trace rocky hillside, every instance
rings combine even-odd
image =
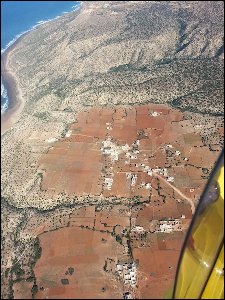
[[[121,1],[91,2],[85,1],[78,12],[71,13],[53,22],[45,24],[27,35],[14,51],[11,59],[12,65],[17,75],[27,103],[25,112],[29,114],[40,112],[49,113],[53,110],[66,111],[76,111],[79,107],[97,105],[119,104],[124,103],[128,104],[152,102],[168,102],[177,107],[187,110],[207,113],[222,114],[223,86],[224,29],[223,1]]]
[[[2,137],[2,150],[1,187],[2,195],[14,206],[29,206],[31,197],[39,193],[41,180],[37,163],[41,155],[47,152],[52,144],[47,141],[58,140],[66,134],[70,123],[76,122],[77,113],[93,106],[112,107],[123,104],[132,105],[151,103],[167,103],[184,111],[187,119],[193,119],[193,126],[202,136],[205,144],[219,151],[223,144],[222,132],[223,110],[223,2],[215,1],[196,2],[188,1],[116,1],[82,2],[81,7],[78,11],[67,14],[51,22],[43,25],[24,36],[8,54],[8,62],[7,67],[17,80],[21,96],[26,102],[19,120]],[[39,197],[36,206],[43,202],[43,198]]]

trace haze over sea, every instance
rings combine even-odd
[[[79,7],[79,2],[75,1],[1,1],[1,53],[9,46],[23,33],[32,29],[36,25],[49,20],[53,19],[61,15],[66,12],[69,12]],[[7,107],[8,100],[7,96],[7,92],[3,85],[1,80],[1,112],[4,112]]]

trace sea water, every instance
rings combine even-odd
[[[16,41],[16,39],[24,33],[35,28],[42,23],[53,19],[63,14],[64,13],[72,11],[79,8],[80,4],[78,1],[1,1],[1,54],[11,45]],[[8,102],[7,91],[4,86],[1,78],[1,114],[6,110],[8,106]]]

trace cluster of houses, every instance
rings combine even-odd
[[[131,147],[127,144],[120,146],[113,142],[110,136],[104,141],[102,143],[102,149],[101,147],[102,154],[110,156],[112,163],[119,160],[119,155],[123,153],[124,153],[128,160],[129,161],[125,161],[125,163],[129,163],[130,159],[137,159],[137,154],[139,153],[138,146],[139,146],[141,141],[137,140],[131,145],[134,147]],[[154,176],[154,174],[158,174],[164,176],[167,181],[170,182],[174,182],[174,178],[173,176],[169,176],[167,168],[163,168],[155,167],[157,168],[152,168],[148,165],[145,163],[136,163],[135,166],[137,167],[141,166],[143,171],[144,172],[145,172],[150,176]],[[133,174],[130,172],[126,172],[126,176],[129,181],[130,179],[130,184],[133,188],[136,184],[138,176],[137,174]],[[105,178],[105,185],[108,190],[112,190],[111,189],[113,182],[113,176],[110,178]],[[150,183],[141,182],[141,186],[147,188],[145,189],[149,190],[152,188]],[[166,145],[165,149],[169,149],[174,147],[171,145]],[[180,151],[176,151],[175,155],[180,155]]]
[[[136,287],[137,281],[137,268],[134,262],[128,263],[124,262],[126,263],[121,264],[117,264],[116,267],[116,269],[117,273],[122,277],[125,287],[127,284],[128,288],[130,286],[134,288]]]
[[[182,231],[182,227],[181,220],[179,219],[175,219],[171,220],[160,220],[156,227],[156,228],[155,232],[159,232],[170,233],[174,231]],[[184,218],[183,214],[182,217],[183,218]]]

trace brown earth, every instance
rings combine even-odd
[[[77,122],[71,125],[65,137],[53,144],[52,148],[39,159],[39,169],[44,170],[41,188],[50,194],[58,194],[64,192],[70,197],[87,196],[90,200],[97,196],[102,202],[114,196],[110,205],[90,205],[71,208],[68,213],[52,213],[39,220],[36,216],[26,224],[24,234],[33,234],[38,236],[42,250],[41,258],[35,263],[34,271],[38,288],[35,298],[68,299],[90,298],[99,299],[122,298],[125,292],[129,293],[133,298],[154,299],[162,298],[173,286],[178,258],[193,212],[188,199],[196,205],[203,189],[209,172],[216,158],[214,152],[202,144],[201,137],[190,131],[192,120],[185,120],[187,126],[183,126],[183,114],[164,105],[145,105],[130,108],[120,107],[114,110],[94,108],[79,114]],[[133,285],[125,280],[127,271],[122,275],[117,272],[117,264],[127,266],[132,263],[136,266],[136,280]],[[15,295],[29,297],[31,287],[25,281],[14,283]],[[171,222],[179,225],[170,232],[161,231],[160,222]],[[112,152],[104,154],[103,143],[111,136],[109,149]],[[111,188],[106,187],[105,178],[113,179]],[[113,155],[113,149],[118,153],[118,161]],[[74,268],[73,274],[69,275],[68,268]],[[137,176],[132,184],[132,176]],[[116,203],[116,199],[121,200],[120,204]],[[130,200],[130,205],[124,202]]]
[[[45,169],[41,186],[43,190],[56,194],[64,192],[69,195],[78,196],[88,195],[93,196],[103,195],[105,197],[113,196],[131,198],[135,196],[148,197],[151,192],[146,187],[146,183],[151,183],[152,177],[147,174],[142,165],[154,168],[168,168],[169,176],[174,176],[174,185],[181,189],[188,188],[192,189],[204,187],[205,182],[201,176],[200,166],[211,167],[216,159],[215,154],[207,146],[203,146],[200,135],[190,130],[192,126],[191,120],[185,120],[186,126],[182,126],[185,118],[181,112],[164,105],[149,104],[149,105],[136,106],[127,108],[122,106],[115,109],[107,109],[93,108],[78,115],[77,122],[70,126],[70,135],[57,142],[39,161],[40,169]],[[138,152],[132,156],[126,155],[128,150],[119,152],[118,159],[112,162],[109,155],[103,155],[101,151],[102,142],[110,137],[113,143],[119,147],[127,144],[132,148],[134,142],[139,141]],[[113,180],[112,186],[108,189],[104,183],[107,176],[103,169],[111,170],[110,176]],[[127,176],[127,172],[137,176],[136,183],[131,187],[131,178]],[[170,156],[165,149],[167,144],[172,144]]]
[[[54,299],[108,299],[112,298],[114,299],[121,298],[122,292],[122,287],[119,281],[114,279],[112,275],[106,273],[103,268],[107,258],[115,260],[120,253],[122,246],[115,241],[110,234],[97,232],[86,229],[74,227],[63,228],[56,231],[45,233],[39,236],[41,246],[43,250],[41,258],[37,263],[34,269],[35,275],[37,279],[37,285],[42,288],[37,293],[36,298],[41,299],[49,298]],[[74,269],[73,274],[66,274],[69,267]],[[67,279],[68,284],[63,283],[63,279]]]

